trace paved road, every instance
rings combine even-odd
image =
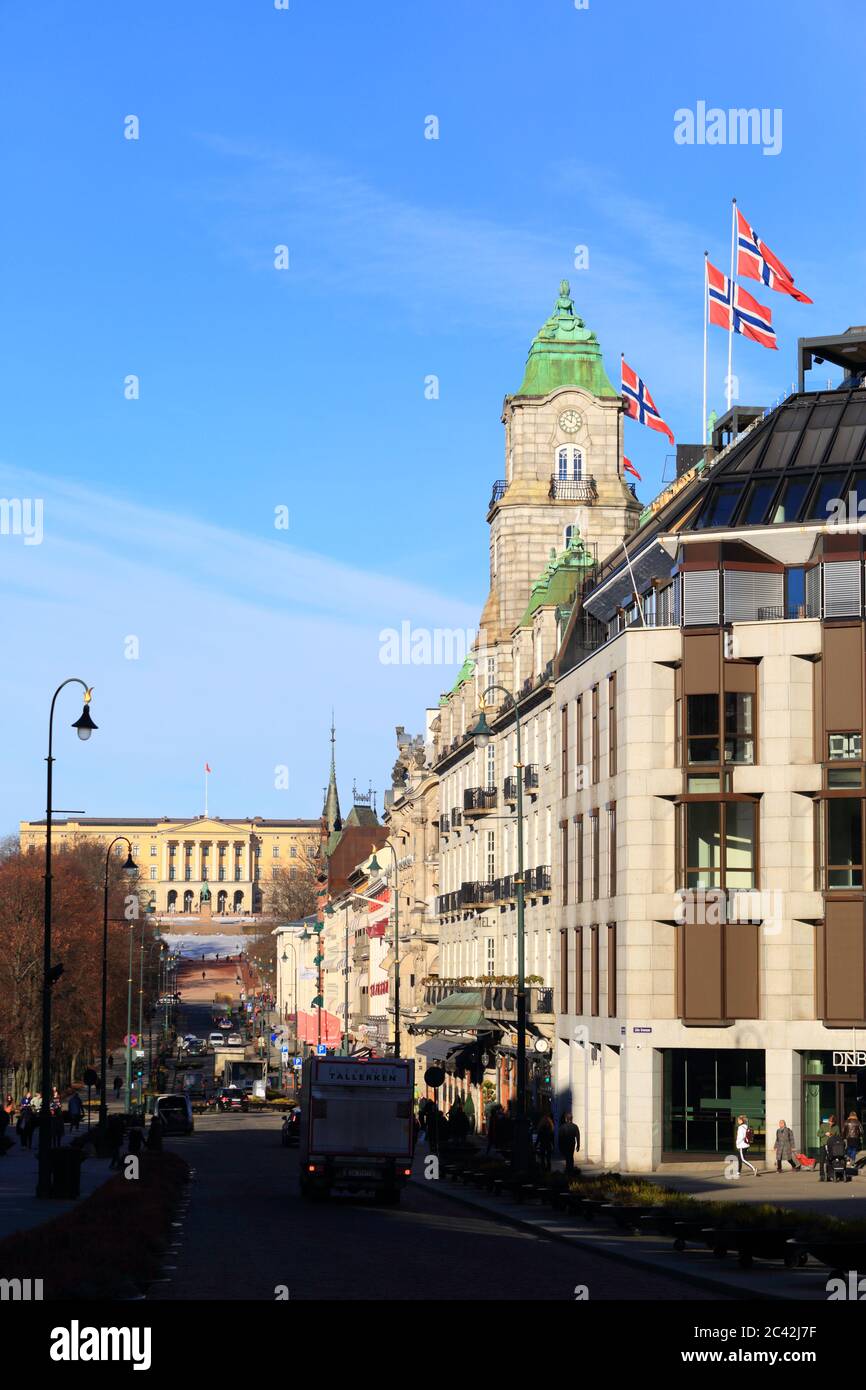
[[[160,1300],[210,1299],[273,1300],[278,1286],[285,1286],[292,1300],[574,1300],[576,1285],[587,1285],[590,1299],[645,1299],[649,1301],[716,1298],[681,1281],[653,1275],[544,1239],[468,1210],[462,1204],[411,1185],[397,1209],[341,1199],[318,1205],[300,1201],[296,1188],[297,1153],[280,1147],[278,1116],[228,1115],[198,1117],[194,1136],[168,1141],[196,1167],[197,1174],[171,1282],[154,1286],[149,1297]]]

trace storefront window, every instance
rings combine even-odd
[[[828,859],[827,880],[828,888],[859,888],[863,887],[862,840],[862,801],[856,797],[837,797],[827,801],[827,853]]]
[[[765,1129],[765,1053],[759,1050],[665,1049],[664,1054],[664,1150],[670,1152],[733,1153],[737,1115],[745,1114],[755,1135],[754,1150],[763,1148]]]

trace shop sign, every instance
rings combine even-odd
[[[849,1067],[857,1069],[861,1069],[866,1068],[866,1051],[834,1051],[832,1055],[833,1061],[833,1066],[847,1070]]]

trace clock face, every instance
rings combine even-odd
[[[573,409],[570,409],[563,412],[559,418],[559,426],[564,432],[571,433],[577,432],[580,428],[582,423],[582,418],[579,412]]]

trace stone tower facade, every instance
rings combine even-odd
[[[484,672],[507,686],[512,681],[511,636],[523,616],[532,587],[552,551],[562,552],[576,526],[584,543],[600,562],[636,526],[641,506],[622,478],[622,400],[606,375],[598,341],[576,313],[567,281],[563,281],[553,312],[532,342],[520,391],[505,398],[502,419],[505,429],[505,478],[494,486],[487,519],[490,527],[490,592],[481,617],[476,659]]]

